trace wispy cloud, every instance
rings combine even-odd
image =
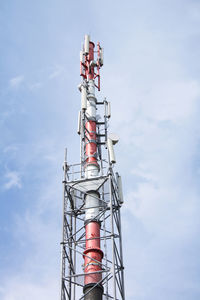
[[[11,88],[19,88],[20,86],[24,81],[24,77],[23,75],[19,75],[19,76],[14,77],[10,79],[9,83]]]
[[[25,277],[25,275],[21,275],[14,277],[7,281],[4,287],[0,288],[0,296],[2,300],[19,300],[17,299],[23,300],[27,300],[27,296],[28,294],[28,299],[33,300],[40,299],[47,300],[51,300],[55,299],[59,297],[58,286],[58,281],[47,278],[41,282],[40,283],[36,283],[29,279],[29,275],[27,273]]]
[[[42,82],[36,82],[31,84],[30,83],[29,88],[31,91],[36,90],[42,87]]]
[[[59,259],[60,253],[59,245],[61,233],[60,215],[58,215],[61,211],[61,201],[59,201],[59,196],[58,189],[57,180],[54,178],[49,187],[45,188],[35,201],[34,210],[26,209],[25,214],[15,215],[15,227],[14,234],[18,249],[17,256],[22,258],[23,254],[19,253],[19,249],[23,250],[27,247],[29,254],[28,256],[23,257],[23,263],[20,268],[20,270],[15,270],[14,274],[0,283],[0,298],[3,300],[19,300],[26,300],[28,295],[31,300],[39,299],[52,300],[59,297],[60,271],[60,263]],[[48,218],[44,217],[48,211]],[[51,261],[49,264],[49,257],[51,257]],[[38,278],[38,272],[40,275]]]
[[[6,146],[3,150],[4,153],[13,152],[19,151],[18,150],[18,146],[16,145],[9,145],[11,146]]]
[[[16,171],[7,171],[7,172],[4,177],[5,177],[6,181],[8,181],[4,184],[4,188],[7,190],[8,190],[14,187],[20,188],[22,187],[20,173]]]
[[[57,64],[52,73],[50,73],[49,78],[49,79],[53,79],[58,77],[64,72],[64,68],[62,66],[58,65]]]

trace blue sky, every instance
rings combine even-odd
[[[117,168],[122,175],[125,203],[122,210],[123,226],[124,256],[126,271],[126,292],[127,300],[197,300],[200,296],[200,260],[199,223],[200,203],[199,199],[200,157],[199,153],[200,139],[199,115],[200,111],[200,64],[199,60],[200,40],[200,2],[191,0],[113,1],[89,1],[45,0],[41,1],[9,0],[0,2],[0,34],[1,38],[0,55],[0,99],[1,103],[0,118],[1,137],[0,142],[0,197],[1,201],[0,220],[0,300],[13,300],[58,299],[59,295],[62,182],[62,165],[65,147],[68,147],[68,159],[71,163],[79,161],[79,138],[76,133],[77,115],[80,105],[80,96],[77,86],[80,82],[79,73],[79,51],[85,33],[89,33],[94,42],[100,41],[105,50],[105,62],[102,71],[102,89],[100,97],[106,96],[112,105],[111,131],[117,132],[120,137],[120,143],[116,146]]]

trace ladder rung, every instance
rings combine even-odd
[[[96,122],[97,125],[104,125],[106,123],[104,122]]]

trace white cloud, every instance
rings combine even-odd
[[[24,82],[24,76],[22,75],[18,75],[20,76],[17,76],[13,78],[11,78],[9,82],[11,87],[13,88],[17,88],[21,86],[20,85]]]
[[[59,297],[58,282],[53,280],[51,279],[53,278],[48,278],[44,281],[45,280],[41,280],[41,282],[36,283],[32,281],[31,282],[27,273],[27,277],[22,276],[10,278],[6,283],[5,287],[0,288],[0,295],[2,300],[27,300],[27,298],[31,300],[41,299],[46,300],[51,300],[58,299]]]
[[[31,91],[36,90],[42,87],[42,83],[40,82],[36,82],[34,83],[29,85],[30,90],[33,90]]]
[[[19,147],[18,149],[18,146],[14,145],[9,145],[11,146],[6,146],[3,150],[4,153],[13,152],[11,153],[15,152],[14,153],[18,151]]]
[[[56,66],[53,71],[49,76],[49,79],[54,79],[58,77],[63,73],[64,69],[62,66],[56,65]]]
[[[60,278],[60,250],[61,228],[61,183],[59,188],[57,178],[54,178],[50,184],[48,178],[48,185],[46,185],[34,203],[34,209],[26,209],[24,213],[18,214],[15,215],[15,226],[14,235],[17,246],[15,249],[15,255],[23,261],[20,270],[15,270],[8,278],[5,276],[1,287],[0,285],[0,298],[3,300],[27,300],[27,295],[30,300],[40,299],[51,300],[59,298]],[[26,251],[26,255],[20,254],[24,251]]]
[[[103,78],[102,89],[111,101],[112,109],[111,130],[118,133],[120,137],[120,142],[116,147],[117,161],[121,164],[119,171],[123,174],[124,206],[122,210],[122,219],[124,234],[124,251],[127,299],[156,299],[160,296],[163,300],[168,299],[181,299],[181,295],[185,295],[183,299],[198,299],[200,293],[198,282],[198,277],[193,274],[198,273],[199,265],[194,255],[199,252],[199,213],[200,209],[199,198],[199,171],[199,149],[200,127],[199,123],[200,105],[200,82],[198,78],[190,74],[186,59],[189,54],[187,50],[169,40],[159,27],[151,31],[147,28],[135,37],[131,26],[131,30],[127,29],[129,36],[126,42],[121,41],[119,49],[107,58],[108,64],[105,63],[105,74]],[[179,34],[175,29],[173,34],[180,43]],[[113,61],[112,55],[118,55],[119,60]],[[193,293],[198,296],[193,298]]]
[[[5,175],[4,176],[7,181],[4,185],[4,188],[8,190],[14,187],[20,188],[22,187],[20,173],[16,171],[7,171]]]

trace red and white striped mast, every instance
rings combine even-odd
[[[119,140],[113,135],[107,136],[107,123],[110,116],[110,103],[106,101],[98,101],[95,95],[96,90],[100,91],[100,69],[103,65],[103,50],[98,42],[96,52],[95,45],[90,39],[89,35],[85,35],[84,46],[80,53],[80,74],[83,80],[79,86],[81,94],[81,111],[79,112],[78,131],[81,141],[81,164],[68,165],[66,157],[64,163],[64,172],[63,223],[62,256],[61,291],[61,300],[72,299],[99,300],[106,299],[125,300],[123,266],[120,211],[123,201],[121,178],[117,173],[113,174],[113,165],[116,163],[113,145]],[[98,106],[104,106],[104,120],[99,123],[99,115],[96,114]],[[108,160],[102,158],[102,146],[108,150]],[[84,260],[83,273],[80,269],[81,265],[80,254]],[[81,166],[81,171],[75,171],[76,166]],[[81,295],[79,287],[82,287],[83,294]],[[81,174],[79,178],[75,178],[77,174]],[[104,169],[107,170],[105,175]]]
[[[100,169],[97,159],[97,131],[96,106],[97,100],[95,96],[95,88],[100,89],[100,68],[103,64],[103,53],[99,43],[97,45],[97,60],[94,60],[94,50],[95,46],[93,42],[90,41],[90,37],[87,35],[85,36],[84,49],[80,53],[80,74],[83,79],[80,89],[81,89],[81,102],[82,110],[84,110],[86,119],[83,126],[84,134],[84,160],[85,178],[88,179],[98,177]],[[84,284],[84,293],[93,286],[96,285],[91,292],[84,299],[92,299],[91,296],[95,299],[102,299],[102,285],[97,283],[102,280],[102,273],[94,273],[100,271],[101,271],[101,263],[103,256],[103,252],[100,247],[100,221],[98,216],[100,211],[99,198],[99,194],[91,185],[91,190],[87,190],[87,194],[85,198],[85,206],[86,210],[85,215],[85,226],[86,244],[84,254],[85,277]],[[96,77],[98,80],[98,85],[95,84]],[[99,264],[94,262],[98,260]]]

